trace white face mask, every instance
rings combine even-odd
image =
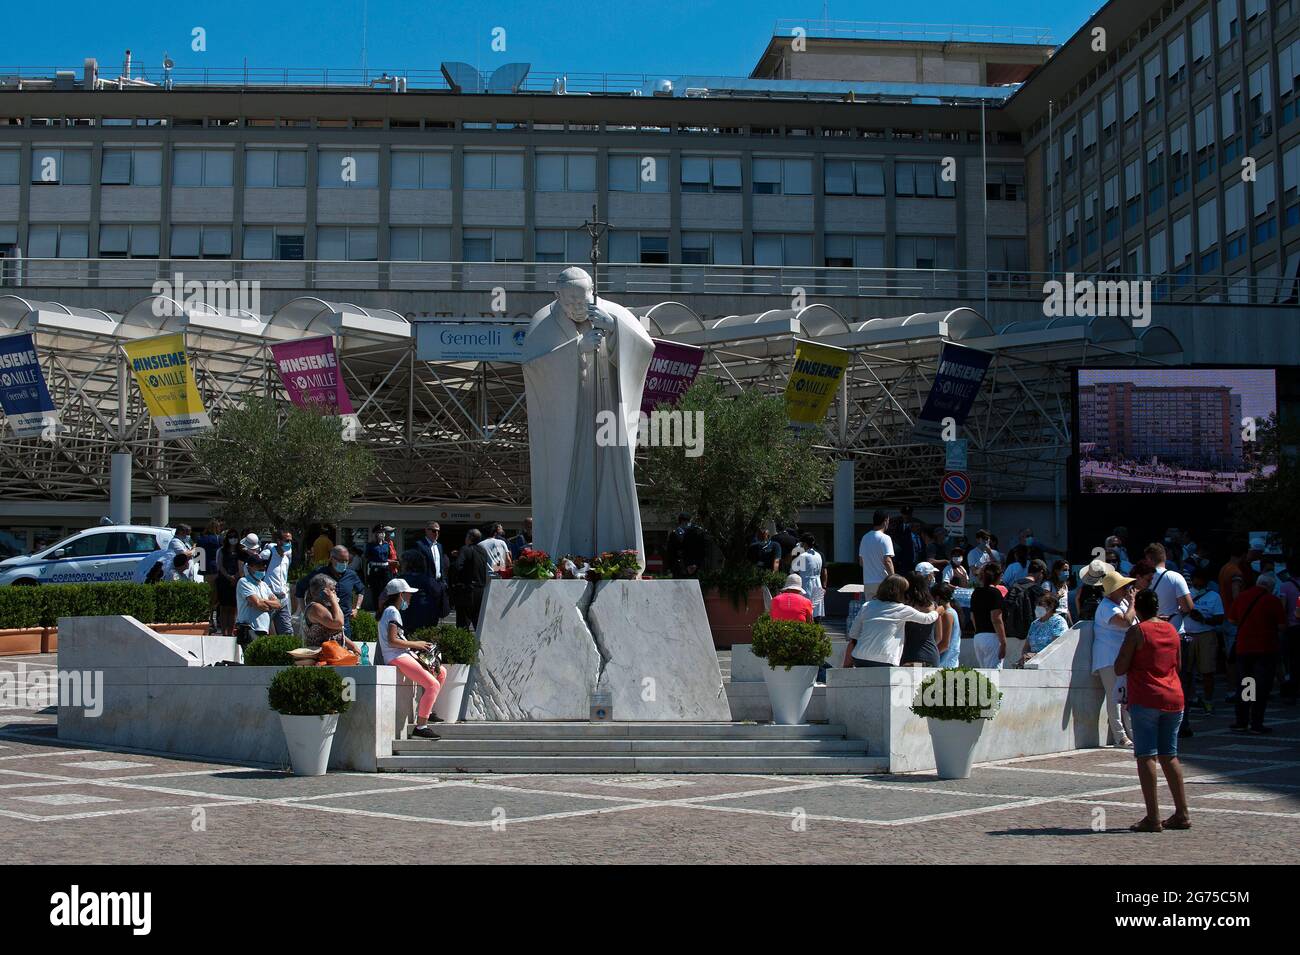
[[[960,566],[963,562],[963,557],[959,555],[952,558],[952,563],[956,566]]]
[[[1037,619],[1044,619],[1048,614],[1048,608],[1041,606],[1035,607],[1035,615]]]

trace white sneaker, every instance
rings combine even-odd
[[[1125,739],[1118,741],[1114,744],[1116,748],[1134,749],[1134,745],[1133,741],[1129,739]]]

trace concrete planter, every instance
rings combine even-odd
[[[749,644],[752,639],[752,627],[767,607],[764,597],[765,587],[754,587],[739,605],[735,604],[730,596],[711,588],[703,593],[704,605],[715,648],[726,649],[736,644]]]
[[[987,720],[977,719],[970,722],[927,718],[928,727],[933,749],[937,776],[941,779],[966,779],[971,775],[974,752]]]
[[[291,767],[294,775],[303,776],[320,776],[326,774],[333,740],[340,715],[334,714],[301,716],[280,714],[280,719],[289,753]]]
[[[446,665],[447,679],[440,689],[434,704],[433,712],[439,719],[449,723],[459,722],[461,718],[464,696],[471,669],[470,665],[460,664]]]
[[[806,711],[810,702],[818,670],[818,666],[795,666],[788,669],[780,666],[775,668],[769,667],[764,672],[772,709],[773,722],[779,725],[803,725]]]

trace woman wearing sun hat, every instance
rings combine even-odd
[[[791,573],[787,577],[781,592],[772,598],[770,613],[771,619],[810,622],[814,621],[814,606],[805,594],[800,573]]]
[[[1133,598],[1135,580],[1111,569],[1102,579],[1099,585],[1104,597],[1100,602],[1094,616],[1092,655],[1092,671],[1100,677],[1106,694],[1106,708],[1112,742],[1117,747],[1130,748],[1132,744],[1127,707],[1121,705],[1120,696],[1124,689],[1124,681],[1116,675],[1114,665],[1127,632],[1137,621]]]

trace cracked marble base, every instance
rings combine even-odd
[[[697,581],[608,581],[593,585],[582,581],[492,580],[485,592],[479,627],[481,650],[467,689],[466,720],[587,720],[590,692],[598,684],[612,694],[614,720],[679,721],[730,720],[730,713]]]
[[[731,715],[698,582],[693,580],[614,581],[598,582],[587,615],[588,624],[607,658],[601,682],[611,693],[615,720],[640,721],[730,721]]]

